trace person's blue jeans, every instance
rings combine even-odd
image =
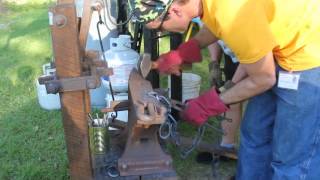
[[[320,180],[320,68],[313,69],[300,72],[300,78],[298,90],[292,90],[280,88],[276,85],[271,89],[251,99],[248,103],[241,127],[240,134],[241,134],[237,175],[237,180]]]

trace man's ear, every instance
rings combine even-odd
[[[175,3],[173,2],[168,11],[169,11],[169,15],[172,14],[170,15],[175,15],[179,17],[181,17],[182,16],[181,5],[180,5],[177,3]]]

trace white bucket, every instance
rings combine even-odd
[[[59,93],[55,94],[48,94],[46,90],[46,88],[44,84],[39,84],[39,82],[40,81],[36,80],[36,84],[38,100],[40,107],[47,110],[56,110],[61,108],[60,98]],[[56,69],[52,67],[50,63],[47,63],[42,66],[43,75],[41,77],[52,75],[55,75]]]
[[[199,95],[201,83],[201,78],[199,75],[191,73],[182,73],[182,102],[184,102],[186,100],[198,97]]]
[[[36,80],[36,84],[37,90],[38,101],[40,105],[43,109],[50,110],[60,109],[61,107],[59,93],[55,94],[48,94],[46,90],[46,88],[44,84],[43,85],[39,84],[39,82],[40,81]]]
[[[117,114],[117,118],[115,119],[120,120],[124,122],[128,122],[128,111],[118,111]],[[114,97],[116,101],[123,100],[128,100],[128,93],[116,93],[115,92]],[[105,100],[106,100],[107,107],[110,107],[111,101],[112,101],[112,97],[110,93],[107,93]],[[111,117],[111,114],[113,113],[108,113],[108,117]]]

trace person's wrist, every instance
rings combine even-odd
[[[219,96],[220,101],[229,109],[230,107],[228,103],[227,103],[225,98],[224,93],[220,93]]]

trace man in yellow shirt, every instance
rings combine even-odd
[[[320,118],[320,23],[320,0],[314,0],[132,0],[130,5],[137,20],[144,23],[149,28],[179,32],[186,30],[190,21],[195,17],[200,16],[205,25],[194,38],[182,44],[176,49],[160,56],[155,66],[161,73],[175,74],[180,75],[181,64],[201,61],[200,49],[220,39],[224,41],[236,55],[240,64],[234,76],[237,84],[219,95],[213,88],[188,103],[182,115],[185,120],[197,125],[204,123],[209,116],[214,116],[227,110],[229,104],[237,103],[250,98],[241,127],[241,135],[237,179],[251,180],[260,179],[319,179],[320,175]]]

